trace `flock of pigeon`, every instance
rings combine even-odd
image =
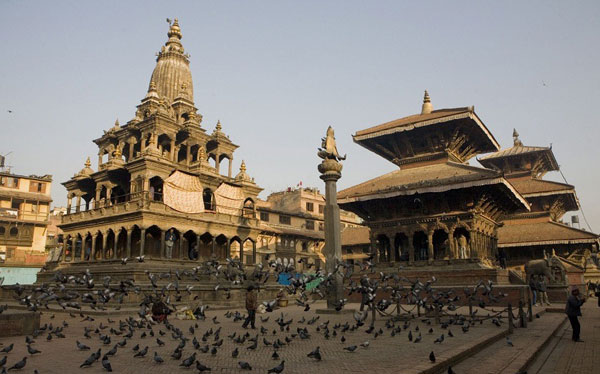
[[[188,329],[178,327],[167,319],[160,324],[149,317],[153,304],[161,299],[172,311],[199,298],[194,293],[193,283],[209,278],[214,281],[216,292],[224,292],[226,298],[230,298],[233,286],[256,285],[259,289],[272,277],[278,278],[281,273],[294,274],[294,264],[267,259],[267,265],[259,264],[249,268],[236,259],[228,259],[224,264],[217,261],[207,261],[191,269],[175,269],[165,273],[146,272],[150,287],[143,287],[130,280],[113,280],[109,275],[97,280],[88,269],[81,276],[65,275],[58,270],[54,275],[53,282],[29,287],[19,285],[3,287],[13,290],[15,299],[30,311],[47,311],[54,303],[74,318],[81,318],[87,325],[73,350],[90,351],[90,355],[80,364],[81,368],[97,365],[98,360],[105,371],[112,372],[111,358],[116,355],[130,355],[134,359],[149,357],[157,365],[163,364],[167,359],[180,361],[181,368],[195,368],[199,373],[213,370],[198,355],[230,355],[241,371],[253,371],[253,363],[239,359],[247,352],[255,351],[261,345],[273,351],[271,358],[277,362],[267,373],[283,373],[286,361],[280,357],[283,347],[293,347],[296,341],[308,342],[314,335],[320,335],[327,340],[339,340],[343,346],[341,350],[351,353],[369,347],[371,341],[384,334],[394,337],[406,329],[408,342],[419,343],[424,337],[418,326],[411,326],[412,313],[391,313],[392,309],[405,305],[413,305],[425,313],[436,311],[436,316],[442,316],[440,326],[444,333],[435,336],[434,345],[453,337],[451,326],[458,326],[466,334],[475,323],[485,320],[474,315],[466,316],[454,313],[461,298],[469,298],[481,307],[497,302],[503,295],[495,291],[491,282],[480,282],[474,287],[464,288],[464,295],[434,289],[435,277],[424,282],[401,277],[399,273],[387,274],[376,272],[370,258],[358,264],[339,262],[332,274],[318,268],[312,273],[289,278],[290,283],[286,288],[288,296],[307,313],[313,303],[327,296],[327,290],[338,272],[343,275],[347,297],[359,293],[366,310],[355,311],[349,321],[331,324],[310,313],[295,322],[283,312],[271,321],[276,323],[273,329],[267,328],[270,315],[260,318],[261,325],[259,331],[236,330],[226,336],[216,315],[211,320],[206,317],[207,305],[200,305],[196,311],[197,320],[190,323]],[[139,294],[141,301],[137,314],[118,321],[108,319],[106,324],[93,325],[94,317],[85,313],[85,307],[95,310],[119,310],[130,293]],[[48,340],[65,338],[64,331],[70,327],[66,320],[59,324],[46,323],[25,340],[29,356],[43,354],[36,346],[36,340]],[[0,350],[0,373],[26,368],[28,356],[8,365],[8,359],[14,347],[14,342]],[[347,335],[363,329],[371,337],[360,344],[345,345]],[[245,315],[237,311],[226,311],[223,316],[235,323],[244,321]],[[306,355],[306,360],[320,361],[324,359],[319,345]],[[385,329],[374,327],[375,314],[386,316]],[[261,303],[268,314],[276,308],[277,300],[268,300]],[[226,353],[222,352],[225,339],[235,345],[235,350]],[[348,298],[337,300],[335,308],[340,311],[347,304]],[[422,317],[420,321],[430,327],[431,317]],[[500,316],[495,316],[491,321],[499,326],[502,321]],[[432,350],[428,360],[436,362],[435,354]],[[434,334],[431,326],[426,336]],[[120,262],[126,266],[127,258]],[[370,312],[372,320],[366,322]],[[166,348],[170,357],[165,357]]]

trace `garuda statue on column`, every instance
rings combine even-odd
[[[334,135],[334,130],[330,125],[327,130],[326,137],[322,139],[322,143],[321,148],[318,148],[318,156],[324,160],[328,159],[332,159],[338,161],[345,160],[347,155],[340,156],[337,150],[336,143]]]

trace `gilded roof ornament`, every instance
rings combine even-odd
[[[240,166],[240,172],[236,175],[235,179],[239,181],[248,182],[254,183],[253,182],[253,178],[252,178],[247,174],[246,169],[246,165],[244,160],[242,160],[242,162]]]
[[[216,125],[214,132],[213,130],[213,135],[222,135],[222,127],[219,119]]]
[[[519,138],[519,134],[516,129],[513,129],[513,140],[514,146],[523,146],[523,144]]]
[[[432,112],[433,111],[433,107],[431,103],[430,97],[427,90],[425,90],[424,95],[424,97],[422,106],[422,110],[421,114],[428,114]]]

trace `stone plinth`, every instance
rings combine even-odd
[[[29,335],[33,334],[34,330],[39,329],[40,325],[40,312],[34,312],[10,310],[0,314],[0,337],[16,336],[23,335]]]

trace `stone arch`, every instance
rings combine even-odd
[[[214,237],[208,232],[203,233],[205,234],[200,235],[200,241],[198,251],[199,257],[205,259],[210,258],[212,255],[212,250]]]
[[[415,254],[415,260],[419,261],[428,260],[428,238],[426,232],[421,230],[413,232],[413,246]]]
[[[209,188],[205,188],[203,191],[203,195],[204,209],[210,211],[215,211],[216,209],[216,204],[214,195],[213,191]]]
[[[127,239],[127,232],[126,228],[122,227],[121,227],[118,233],[116,240],[115,248],[116,252],[116,258],[122,258],[126,257]]]
[[[93,259],[97,261],[102,259],[103,251],[103,242],[104,234],[100,231],[98,231],[96,235],[95,244],[95,250],[93,255]]]
[[[194,261],[198,259],[199,253],[199,248],[200,244],[197,241],[197,235],[191,230],[187,230],[183,235],[183,257],[190,260]]]
[[[106,247],[107,248],[103,249],[104,259],[111,259],[113,256],[115,249],[116,241],[116,237],[115,232],[111,229],[107,230]]]
[[[243,208],[242,213],[243,217],[248,218],[255,218],[255,203],[253,199],[249,197],[247,198],[246,198],[243,204]]]
[[[174,240],[172,250],[172,257],[170,258],[174,259],[181,258],[181,253],[182,241],[183,239],[180,230],[174,227],[171,227],[165,231],[165,246],[163,255],[166,259],[167,248],[166,237],[168,231],[171,230],[175,237]]]
[[[458,225],[454,230],[452,235],[455,242],[456,253],[455,256],[457,258],[470,258],[470,246],[471,236],[470,231],[462,225]]]
[[[159,176],[155,176],[149,179],[150,185],[149,196],[151,200],[158,201],[163,201],[163,183],[164,183],[163,179]]]
[[[138,225],[134,225],[130,228],[131,242],[131,256],[133,257],[137,257],[141,255],[141,230]]]
[[[379,261],[382,262],[386,262],[391,261],[391,248],[390,241],[387,235],[383,234],[379,234],[376,238],[377,244],[377,248],[379,256]]]
[[[434,259],[442,259],[447,256],[450,247],[449,240],[449,236],[448,231],[442,228],[434,230],[432,238],[433,247],[434,251]]]
[[[236,257],[241,260],[243,255],[242,239],[238,236],[234,236],[229,240],[230,248],[229,253],[229,257],[232,259],[236,258]]]
[[[83,260],[85,261],[89,261],[90,259],[92,247],[93,239],[93,235],[89,232],[88,231],[85,235],[83,242]]]
[[[146,229],[144,244],[144,255],[149,258],[157,259],[161,258],[161,230],[157,225],[153,225]]]
[[[157,144],[162,156],[166,156],[170,155],[172,151],[171,145],[172,139],[173,141],[172,137],[165,133],[162,134],[157,137]]]
[[[222,234],[219,235],[215,237],[215,254],[218,259],[224,259],[228,256],[227,250],[228,240],[226,236]]]
[[[200,145],[198,144],[194,144],[190,146],[191,157],[190,161],[193,163],[199,161],[198,159],[198,155],[200,147]]]
[[[244,240],[242,245],[243,251],[243,255],[242,262],[245,264],[254,264],[256,261],[256,241],[249,237]]]
[[[394,240],[394,254],[396,259],[403,261],[409,261],[409,251],[408,253],[409,245],[409,239],[407,235],[401,232],[396,234]]]
[[[83,238],[81,234],[76,234],[74,238],[73,253],[74,257],[73,261],[80,261],[80,260],[82,256],[83,242]]]

